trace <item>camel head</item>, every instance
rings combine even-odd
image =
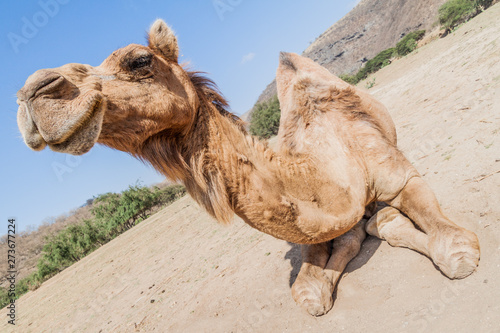
[[[162,20],[158,20],[151,26],[148,36],[148,46],[131,44],[114,52],[97,67],[80,64],[69,64],[56,68],[38,70],[28,78],[25,84],[17,93],[19,107],[17,116],[19,128],[26,144],[33,150],[43,150],[47,145],[54,151],[80,155],[86,153],[98,142],[119,150],[135,153],[146,139],[158,133],[167,131],[173,135],[181,135],[188,131],[193,121],[198,104],[197,94],[188,74],[178,63],[178,46],[176,37],[171,29]]]

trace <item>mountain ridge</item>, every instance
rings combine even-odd
[[[448,0],[423,0],[419,1],[401,0],[362,0],[347,14],[324,32],[303,51],[302,55],[312,59],[320,64],[336,75],[355,73],[368,60],[372,58],[381,51],[394,46],[403,36],[412,31],[421,29],[430,30],[438,25],[438,8]],[[268,101],[277,93],[276,82],[274,79],[264,90],[258,98],[256,104]],[[248,119],[255,105],[243,116]]]

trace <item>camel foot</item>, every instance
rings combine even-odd
[[[478,238],[474,233],[462,228],[451,228],[446,232],[440,232],[429,239],[429,252],[434,262],[446,276],[452,279],[461,279],[466,277],[473,273],[478,265],[480,256],[480,250]]]
[[[320,316],[325,314],[333,307],[333,300],[332,296],[333,292],[333,284],[320,267],[310,267],[307,273],[298,276],[292,287],[292,295],[296,303],[306,310],[310,314],[314,316]]]

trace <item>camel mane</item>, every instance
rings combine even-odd
[[[197,202],[206,208],[208,212],[220,222],[226,224],[230,223],[234,214],[234,208],[220,168],[218,159],[215,153],[209,149],[215,145],[210,143],[208,134],[214,131],[213,126],[209,123],[214,120],[226,127],[235,127],[243,135],[247,136],[244,122],[229,110],[228,102],[219,91],[215,83],[202,72],[196,71],[186,71],[197,93],[200,104],[195,113],[191,128],[181,134],[165,130],[153,135],[144,141],[142,145],[133,156],[150,165],[170,179],[184,183],[188,191]]]
[[[205,72],[197,71],[186,71],[189,77],[197,92],[197,93],[201,100],[207,104],[212,104],[219,112],[223,116],[231,120],[233,123],[237,125],[240,130],[246,132],[245,127],[245,122],[243,121],[237,116],[230,111],[229,104],[225,98],[220,91],[215,82],[211,79],[207,77]]]

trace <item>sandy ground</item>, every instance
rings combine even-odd
[[[185,197],[48,281],[37,290],[22,297],[17,303],[18,331],[25,332],[376,332],[500,332],[500,173],[493,173],[500,170],[500,19],[500,5],[496,5],[446,38],[427,45],[405,58],[397,61],[374,75],[376,84],[370,91],[388,107],[398,128],[400,146],[435,191],[446,214],[459,224],[478,233],[482,255],[478,271],[464,280],[451,281],[442,275],[426,257],[406,249],[396,248],[371,237],[366,240],[359,256],[350,263],[339,284],[333,309],[323,317],[313,318],[294,303],[289,289],[299,269],[300,255],[298,247],[255,231],[238,220],[230,228],[218,225],[189,198]],[[11,332],[5,309],[0,312],[0,332]]]

